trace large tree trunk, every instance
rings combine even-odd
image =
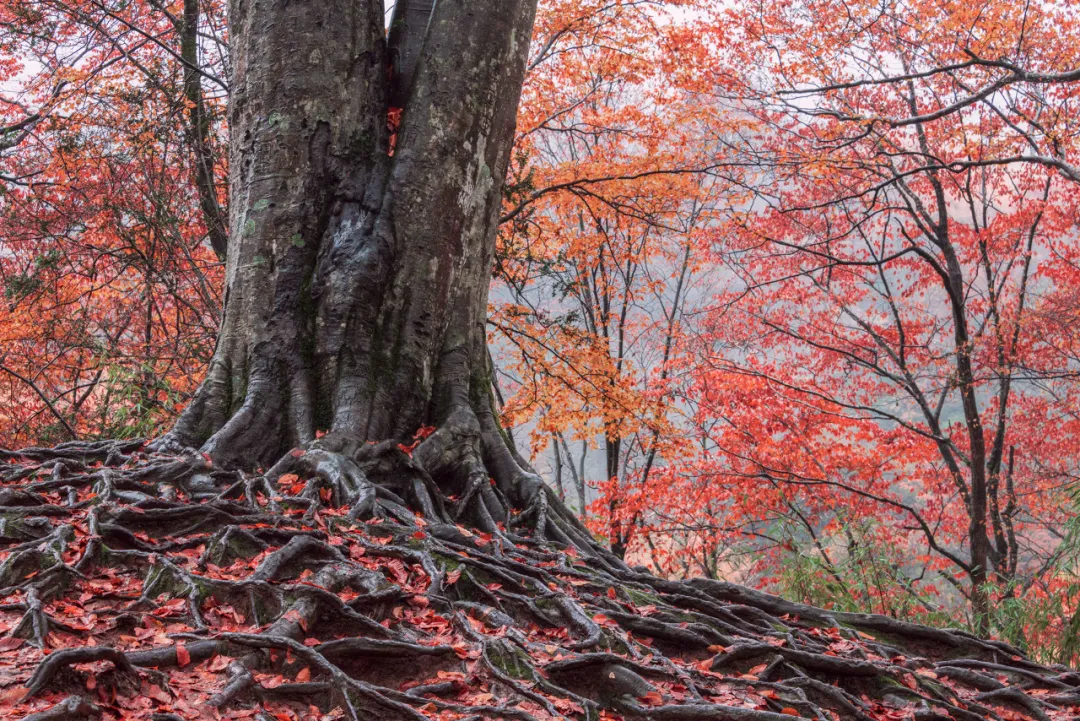
[[[474,522],[488,529],[508,520],[510,509],[525,509],[560,539],[584,542],[588,536],[507,443],[494,413],[484,324],[496,229],[536,0],[446,0],[400,4],[386,48],[380,0],[321,0],[305,4],[273,0],[232,0],[231,195],[225,317],[209,375],[171,433],[159,445],[201,446],[220,466],[268,466],[297,446],[333,451],[350,459],[363,441],[405,441],[426,425],[437,429],[415,452],[414,464],[446,494],[464,498]],[[405,105],[394,139],[387,127],[390,105]],[[329,438],[314,444],[318,431],[329,431]],[[550,502],[560,522],[550,520]]]

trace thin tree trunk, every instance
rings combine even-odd
[[[587,449],[587,445],[583,442],[583,449],[582,462],[580,472],[575,466],[572,454],[563,434],[559,433],[557,437],[562,446],[567,458],[567,467],[569,468],[578,504],[577,512],[582,515],[585,513],[586,499],[584,477],[584,454]]]
[[[562,455],[558,444],[558,440],[556,435],[553,431],[552,436],[553,447],[555,454],[555,488],[560,501],[565,502],[565,491],[563,482],[562,463]]]
[[[211,245],[220,260],[226,257],[228,238],[223,211],[219,203],[214,171],[215,159],[211,142],[211,122],[203,97],[198,62],[198,32],[200,17],[200,0],[184,0],[184,10],[181,28],[181,57],[184,63],[183,74],[184,95],[187,102],[188,125],[193,158],[196,188],[199,198],[199,203]]]

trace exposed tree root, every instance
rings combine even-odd
[[[216,469],[201,455],[146,455],[133,445],[82,445],[5,454],[0,491],[0,617],[8,632],[0,642],[0,669],[26,686],[21,698],[7,692],[0,715],[44,721],[107,717],[177,719],[220,717],[366,719],[618,719],[776,721],[794,716],[812,719],[1038,720],[1072,719],[1080,705],[1080,673],[1034,663],[1014,648],[957,631],[930,629],[882,617],[817,610],[723,582],[663,580],[628,568],[597,545],[520,460],[485,446],[482,422],[438,429],[410,451],[394,443],[360,444],[328,437],[291,454],[261,476]]]

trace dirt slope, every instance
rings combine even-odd
[[[1041,666],[1007,645],[875,616],[835,613],[791,603],[731,584],[708,581],[670,582],[628,569],[601,553],[551,547],[510,531],[489,536],[455,523],[432,523],[410,510],[410,465],[406,451],[393,448],[359,465],[380,489],[374,503],[350,497],[324,466],[310,464],[312,479],[290,474],[275,479],[217,470],[204,458],[145,455],[138,442],[81,444],[0,455],[0,632],[0,716],[5,718],[244,719],[617,719],[783,721],[787,718],[836,719],[1070,719],[1080,710],[1080,673]],[[453,516],[453,496],[439,512]]]

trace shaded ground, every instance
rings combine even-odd
[[[354,460],[378,490],[375,498],[353,495],[325,465],[307,464],[310,473],[258,476],[214,469],[205,458],[143,454],[139,443],[100,443],[0,454],[0,717],[36,719],[117,718],[169,720],[201,718],[322,719],[617,719],[783,721],[793,716],[828,719],[1069,719],[1080,709],[1080,673],[1040,666],[1005,644],[867,615],[829,613],[722,582],[669,582],[620,566],[599,552],[555,548],[509,530],[488,534],[417,515],[411,492],[426,481],[398,446]],[[453,518],[459,499],[436,497],[441,518]]]

